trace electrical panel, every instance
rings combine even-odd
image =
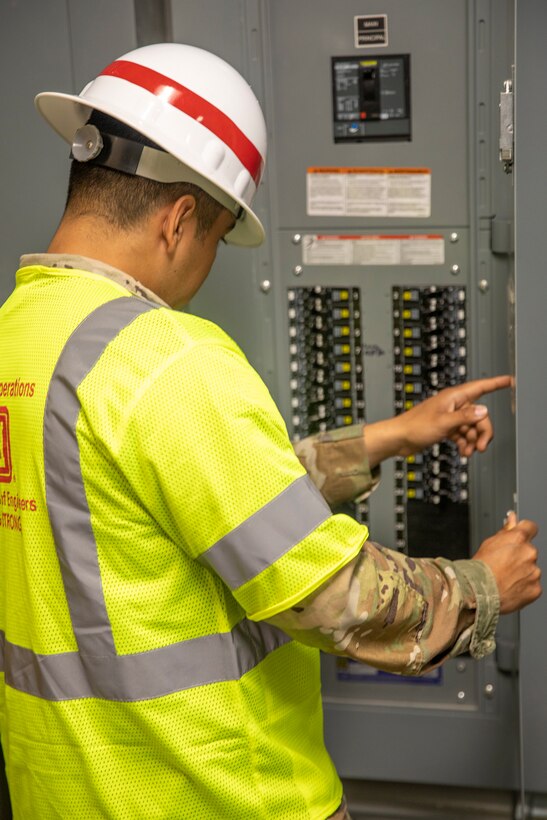
[[[247,62],[247,77],[264,103],[270,134],[266,181],[257,198],[258,212],[271,227],[266,245],[256,252],[245,279],[243,252],[220,254],[221,281],[214,275],[193,307],[234,335],[266,380],[295,439],[333,427],[388,418],[448,385],[509,370],[506,292],[511,274],[511,258],[495,240],[497,219],[511,219],[512,190],[496,156],[499,89],[511,59],[510,0],[494,13],[488,0],[385,0],[371,21],[358,1],[259,0],[245,3],[247,27],[232,55],[225,40],[215,42],[220,54],[240,66],[241,54],[258,54],[272,70],[257,72],[260,59]],[[423,679],[389,675],[346,660],[325,656],[322,663],[326,742],[342,777],[515,789],[519,781],[518,765],[500,750],[515,746],[516,696],[511,663],[516,639],[512,623],[500,625],[499,653],[477,662],[463,656]],[[421,453],[383,463],[381,484],[363,504],[343,509],[368,525],[372,540],[411,556],[470,557],[483,539],[497,531],[513,500],[513,423],[507,395],[487,399],[498,435],[486,453],[466,460],[450,440]],[[187,34],[188,3],[173,3],[175,39]],[[195,44],[209,46],[210,26],[199,26]],[[367,21],[375,34],[367,38]]]

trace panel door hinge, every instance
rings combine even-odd
[[[503,164],[503,168],[506,174],[512,173],[513,162],[514,158],[514,116],[513,93],[513,80],[506,80],[504,83],[504,89],[500,94],[500,102],[499,104],[500,116],[499,159]]]

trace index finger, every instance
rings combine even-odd
[[[465,395],[468,400],[472,402],[481,397],[482,395],[510,387],[512,383],[512,378],[509,374],[487,378],[474,380],[458,385],[458,389]]]

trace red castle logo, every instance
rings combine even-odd
[[[9,412],[7,407],[3,406],[0,409],[0,482],[4,483],[8,483],[12,481],[12,468],[9,425]]]

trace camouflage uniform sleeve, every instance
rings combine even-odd
[[[331,507],[351,501],[357,501],[366,498],[378,485],[380,478],[379,466],[371,471],[363,434],[363,424],[358,424],[315,435],[293,443],[296,454],[313,481]]]
[[[413,559],[368,541],[354,559],[320,588],[292,608],[277,615],[269,620],[297,640],[332,654],[350,657],[386,671],[408,675],[418,675],[431,670],[449,658],[468,651],[473,658],[481,658],[495,649],[494,635],[499,615],[499,597],[495,579],[489,567],[480,560]]]

